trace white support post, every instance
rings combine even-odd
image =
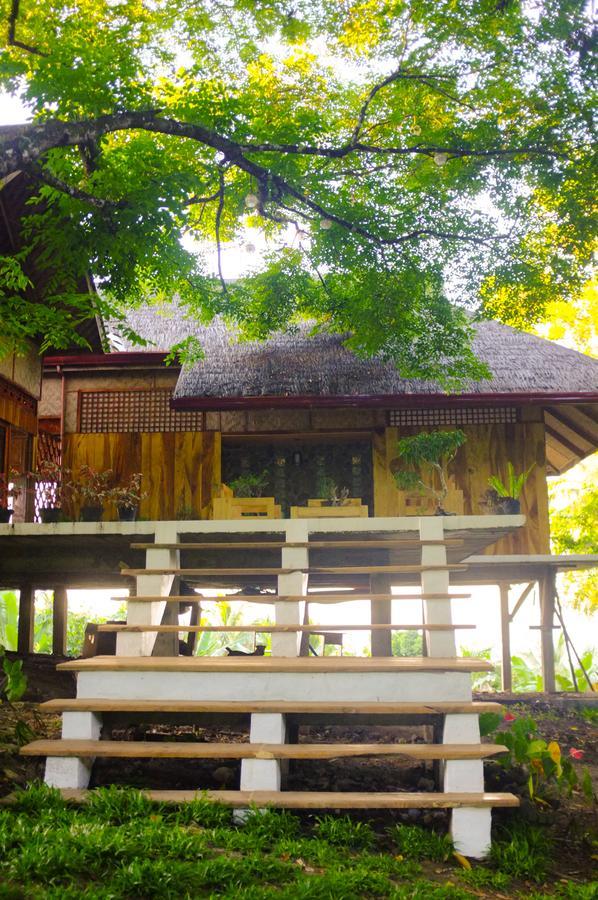
[[[452,811],[451,820],[451,834],[457,851],[468,857],[483,858],[489,853],[491,842],[491,810],[484,808],[464,807]],[[483,760],[449,760],[444,763],[443,788],[445,792],[469,793],[484,793],[484,781]],[[479,718],[475,715],[456,714],[444,716],[443,743],[462,744],[480,744]]]
[[[151,656],[157,636],[157,632],[117,633],[116,656]],[[138,625],[157,625],[161,624],[166,604],[162,602],[143,602],[135,603],[132,597],[128,604],[127,624]],[[137,577],[137,595],[168,596],[175,576],[171,575],[143,575]],[[178,550],[148,549],[146,553],[146,568],[175,568],[179,566],[180,554]],[[178,543],[178,525],[175,521],[156,524],[155,543]]]
[[[422,566],[431,565],[438,566],[446,565],[447,561],[446,547],[441,544],[426,544],[426,540],[440,541],[444,540],[443,516],[431,517],[420,517],[419,523],[420,537],[422,544],[421,562]],[[424,632],[428,656],[455,658],[456,650],[454,631],[449,630],[437,632]],[[424,616],[424,624],[451,624],[451,601],[439,599],[423,600]],[[422,593],[449,593],[449,574],[447,570],[439,571],[424,570],[421,574],[421,583]]]
[[[262,790],[277,791],[281,790],[281,760],[275,759],[243,759],[241,763],[241,774],[240,789],[244,791]],[[285,716],[277,713],[269,714],[255,714],[251,716],[250,743],[264,743],[281,744],[286,742],[286,725]]]
[[[45,783],[55,788],[88,788],[94,758],[78,758],[48,757],[46,761],[45,776]],[[101,716],[90,712],[64,712],[62,718],[62,738],[66,740],[70,739],[87,740],[98,740],[100,736],[102,723]]]
[[[281,564],[283,568],[297,568],[288,575],[278,575],[278,595],[307,596],[308,575],[302,570],[307,569],[309,558],[308,548],[284,548],[281,553],[282,559]],[[272,656],[285,657],[295,657],[299,655],[301,636],[301,632],[277,633],[272,635]],[[302,625],[305,602],[290,603],[286,602],[275,603],[275,625]],[[300,520],[289,520],[286,529],[286,542],[306,543],[308,539],[308,529],[306,524]]]

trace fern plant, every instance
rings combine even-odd
[[[525,484],[535,466],[535,462],[524,472],[517,474],[511,461],[507,462],[507,478],[505,483],[497,476],[492,476],[488,478],[488,483],[498,496],[506,498],[519,499],[522,493]]]

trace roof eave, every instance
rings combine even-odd
[[[540,405],[548,403],[598,403],[598,392],[566,392],[496,393],[465,393],[457,394],[435,393],[407,393],[384,395],[319,395],[216,397],[176,397],[171,400],[171,407],[180,410],[237,410],[261,408],[372,407],[390,408],[397,407],[429,406],[492,405],[501,406]]]
[[[66,368],[120,368],[146,366],[151,367],[163,367],[167,365],[166,361],[169,354],[162,351],[127,351],[103,354],[93,353],[51,355],[44,357],[44,367],[48,369],[57,367]],[[180,365],[174,364],[169,367],[176,371],[180,369]]]

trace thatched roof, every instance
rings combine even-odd
[[[392,397],[411,395],[437,395],[443,392],[436,383],[400,377],[393,365],[376,358],[361,359],[343,346],[343,336],[322,334],[311,336],[308,324],[291,333],[278,333],[265,342],[237,343],[233,332],[218,320],[205,327],[186,319],[178,308],[168,306],[157,312],[153,307],[132,312],[128,321],[141,335],[154,343],[156,349],[169,349],[172,344],[191,334],[196,335],[204,348],[205,359],[181,371],[174,400],[197,399],[273,398]],[[477,323],[474,348],[479,358],[486,362],[493,374],[492,380],[470,381],[460,391],[464,394],[505,395],[588,395],[588,400],[598,400],[598,361],[577,352],[493,321]]]

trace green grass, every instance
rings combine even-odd
[[[546,874],[550,847],[543,829],[520,826],[503,832],[493,848],[492,865],[463,870],[453,857],[453,846],[448,836],[413,825],[394,825],[382,832],[369,823],[346,815],[298,816],[282,811],[250,811],[244,824],[234,824],[230,810],[201,799],[182,806],[152,803],[138,791],[107,788],[96,791],[88,804],[76,808],[65,803],[58,792],[40,785],[18,794],[13,806],[0,809],[0,900],[183,900],[202,897],[241,900],[349,900],[356,898],[390,898],[394,900],[458,900],[513,891],[509,896],[522,896],[512,879],[542,880]],[[558,897],[596,900],[590,886],[558,884]]]

